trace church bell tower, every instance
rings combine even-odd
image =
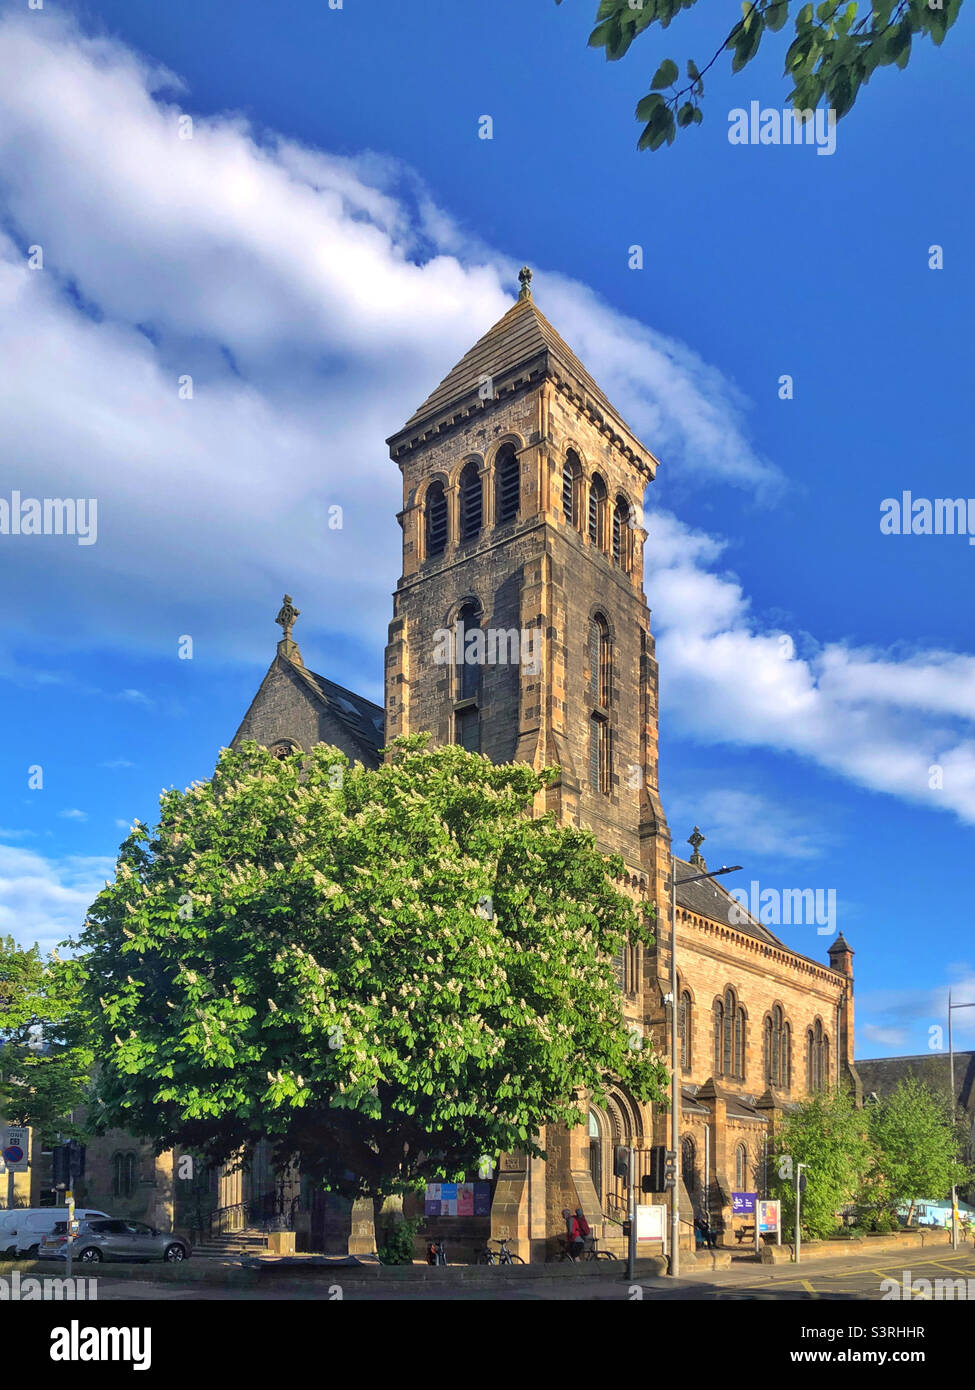
[[[468,352],[387,444],[403,478],[403,561],[386,652],[386,738],[427,730],[436,743],[457,742],[498,762],[523,761],[537,768],[559,764],[562,777],[539,797],[539,808],[592,829],[602,850],[623,855],[632,891],[663,902],[670,838],[658,795],[657,667],[643,587],[643,497],[658,465],[532,300],[531,271],[523,269],[518,301]]]

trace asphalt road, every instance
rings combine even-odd
[[[674,1282],[663,1278],[646,1278],[627,1285],[621,1268],[621,1280],[575,1278],[546,1281],[528,1281],[484,1287],[446,1283],[378,1286],[348,1282],[343,1286],[339,1268],[330,1282],[321,1279],[290,1283],[287,1288],[249,1288],[113,1279],[110,1274],[98,1275],[98,1301],[325,1301],[453,1301],[476,1302],[517,1301],[603,1301],[828,1300],[884,1301],[895,1285],[903,1301],[905,1277],[910,1281],[909,1297],[923,1301],[938,1300],[937,1280],[967,1280],[966,1292],[975,1295],[975,1254],[970,1246],[955,1254],[948,1247],[922,1256],[908,1252],[844,1260],[836,1258],[805,1265],[766,1266],[737,1262],[730,1270],[700,1272]]]

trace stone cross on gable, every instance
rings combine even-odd
[[[532,299],[532,294],[531,284],[532,278],[532,272],[529,267],[525,266],[520,270],[518,278],[521,286],[519,296],[519,300]]]
[[[689,861],[691,865],[699,868],[702,872],[706,872],[706,864],[704,859],[700,852],[700,847],[706,838],[696,825],[688,839],[688,843],[692,846],[693,852]]]
[[[282,640],[278,644],[278,653],[283,657],[303,665],[302,660],[297,644],[292,640],[292,631],[295,621],[300,615],[300,611],[294,606],[291,596],[286,594],[281,608],[275,620],[282,627],[284,635]]]

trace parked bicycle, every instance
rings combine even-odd
[[[447,1260],[445,1248],[442,1240],[437,1240],[430,1243],[427,1248],[427,1263],[431,1265],[447,1265]]]
[[[481,1265],[525,1265],[524,1259],[518,1255],[511,1252],[508,1248],[506,1240],[488,1242],[484,1249],[477,1252],[474,1263]],[[496,1253],[491,1247],[492,1244],[498,1244],[500,1248]]]

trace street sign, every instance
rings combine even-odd
[[[649,1241],[658,1241],[664,1244],[667,1208],[664,1204],[638,1204],[636,1208],[637,1227],[636,1234],[638,1242]]]
[[[775,1233],[777,1245],[781,1246],[782,1237],[781,1224],[781,1203],[777,1200],[758,1200],[756,1204],[755,1237],[755,1246],[757,1254],[761,1247],[761,1235]]]
[[[0,1133],[1,1152],[7,1171],[27,1171],[29,1167],[30,1135],[29,1129],[18,1127],[5,1127]]]

